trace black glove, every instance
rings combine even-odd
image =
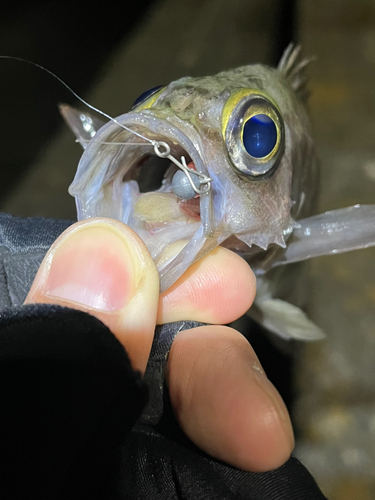
[[[266,473],[250,473],[235,469],[210,457],[193,445],[180,430],[173,416],[166,390],[162,407],[163,370],[168,351],[178,326],[164,329],[156,336],[145,380],[150,381],[150,399],[147,405],[147,386],[132,369],[124,348],[99,320],[83,312],[51,305],[12,306],[1,312],[0,319],[0,436],[0,498],[31,499],[193,499],[207,498],[220,499],[308,500],[324,498],[310,474],[294,457],[277,470]],[[41,220],[8,218],[0,219],[0,232],[3,248],[2,294],[12,304],[17,304],[27,292],[39,262],[47,248],[68,223],[63,221],[45,221]],[[10,294],[10,284],[17,293]]]

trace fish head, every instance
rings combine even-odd
[[[249,65],[207,77],[186,77],[156,89],[139,99],[131,111],[110,121],[97,132],[84,151],[69,193],[75,196],[79,219],[97,216],[111,217],[126,223],[138,233],[147,245],[158,267],[162,291],[172,285],[190,265],[218,245],[231,241],[231,247],[239,250],[256,248],[265,250],[273,246],[285,247],[289,235],[296,226],[295,219],[309,203],[309,183],[311,179],[313,151],[307,114],[295,88],[297,62],[290,63],[291,52],[279,69],[258,65]]]

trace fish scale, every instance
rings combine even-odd
[[[345,208],[317,216],[315,212],[318,172],[316,155],[310,131],[310,122],[305,108],[306,92],[305,68],[310,60],[301,58],[299,47],[288,46],[277,69],[261,65],[250,65],[222,72],[215,76],[195,78],[185,77],[150,93],[130,111],[98,127],[92,139],[82,128],[82,112],[66,106],[62,109],[63,115],[81,143],[86,146],[69,192],[76,198],[78,220],[95,216],[111,217],[126,223],[139,234],[149,249],[158,266],[162,291],[167,289],[195,262],[220,244],[236,250],[248,261],[257,276],[258,293],[250,314],[267,328],[287,339],[315,340],[322,338],[323,332],[294,304],[289,303],[283,295],[284,284],[290,274],[285,265],[316,256],[358,249],[375,244],[374,206]],[[137,183],[131,176],[146,154],[153,156],[152,144],[167,144],[177,168],[182,168],[185,157],[196,170],[183,170],[187,176],[195,174],[209,181],[205,190],[199,190],[199,216],[184,210],[171,179],[166,177],[160,189],[147,193],[140,193]],[[180,250],[172,257],[165,258],[169,246],[174,245]]]

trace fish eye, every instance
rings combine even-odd
[[[282,154],[284,145],[284,128],[281,115],[275,103],[262,92],[250,89],[240,89],[229,98],[224,107],[223,116],[223,134],[227,149],[234,169],[239,176],[248,180],[260,180],[270,176],[275,172]]]
[[[165,87],[164,85],[158,85],[142,93],[134,102],[131,108],[131,110],[132,110],[137,107],[152,96],[156,94],[159,90]]]

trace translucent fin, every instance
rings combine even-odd
[[[325,336],[324,332],[308,318],[306,314],[299,308],[289,303],[282,300],[269,298],[260,301],[256,301],[254,306],[249,310],[248,314],[252,317],[268,330],[278,335],[287,340],[292,340],[315,341],[322,340]]]
[[[285,251],[280,251],[274,260],[269,263],[269,268],[281,265],[304,260],[314,257],[325,255],[341,253],[364,248],[375,246],[375,205],[356,205],[354,206],[327,212],[298,221],[300,227],[295,229],[292,235],[288,241],[288,245]]]
[[[285,50],[279,63],[278,68],[285,76],[285,77],[289,82],[294,91],[299,95],[302,100],[307,100],[309,93],[306,88],[307,78],[305,69],[315,58],[301,58],[301,46],[290,43]]]
[[[85,149],[89,141],[94,137],[96,133],[105,123],[105,122],[87,111],[84,112],[77,109],[66,104],[59,105],[59,110],[63,118],[82,146]]]

